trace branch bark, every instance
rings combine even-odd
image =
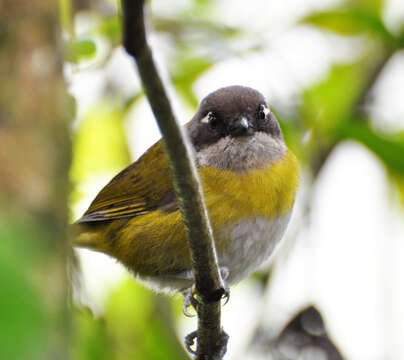
[[[126,50],[135,60],[146,94],[159,127],[164,139],[166,156],[169,163],[177,197],[179,201],[182,215],[187,231],[197,294],[198,306],[198,343],[196,359],[218,359],[222,358],[217,353],[218,343],[221,336],[221,325],[220,316],[221,308],[220,301],[225,291],[217,263],[217,257],[212,232],[206,210],[196,167],[193,160],[191,148],[183,131],[176,121],[173,111],[153,59],[152,52],[147,42],[145,29],[144,0],[122,0],[123,22],[123,43]]]

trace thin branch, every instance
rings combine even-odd
[[[182,129],[176,121],[162,82],[158,74],[146,36],[144,12],[144,0],[122,0],[123,22],[123,44],[128,53],[135,59],[142,82],[153,112],[164,139],[166,155],[170,166],[177,197],[179,199],[182,216],[187,230],[198,299],[198,346],[196,359],[218,359],[216,345],[221,335],[220,308],[220,301],[225,291],[218,267],[213,237],[202,195],[200,183],[196,167],[192,159],[190,147]]]
[[[353,114],[351,120],[356,118],[354,115],[362,116],[365,111],[365,106],[368,99],[372,90],[380,76],[380,75],[385,68],[387,64],[391,59],[395,53],[396,50],[393,48],[388,48],[383,53],[380,60],[376,64],[370,71],[369,75],[365,82],[363,90],[354,107]]]

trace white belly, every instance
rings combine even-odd
[[[254,271],[263,263],[270,258],[281,241],[285,232],[291,216],[291,211],[288,214],[271,219],[262,217],[258,217],[240,222],[236,225],[233,225],[231,229],[223,229],[227,234],[230,230],[230,245],[225,255],[219,255],[219,266],[228,268],[229,275],[226,280],[229,285],[236,283],[246,277]]]
[[[221,231],[224,236],[230,236],[230,244],[225,255],[218,254],[219,267],[225,267],[228,271],[227,284],[231,285],[240,281],[249,275],[254,271],[263,263],[270,258],[281,241],[285,232],[291,216],[291,211],[288,214],[271,219],[262,217],[258,217],[240,222],[236,225],[227,225]],[[180,291],[180,293],[191,287],[193,283],[193,274],[191,269],[181,273],[156,277],[138,277],[139,280],[143,282],[149,287],[157,291],[171,293]]]

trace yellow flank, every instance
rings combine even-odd
[[[214,233],[217,247],[219,253],[225,249],[227,237],[220,237],[220,230],[223,225],[236,224],[240,221],[259,216],[270,218],[284,215],[292,209],[298,184],[299,170],[297,161],[293,153],[289,149],[282,159],[269,167],[241,174],[209,167],[200,167],[200,174],[203,186],[206,204]],[[95,250],[102,251],[117,258],[136,273],[145,276],[174,273],[189,269],[191,265],[185,230],[179,211],[167,212],[157,210],[149,213],[128,219],[119,219],[93,226],[83,224],[90,230],[81,234],[83,240],[93,236],[92,243]]]

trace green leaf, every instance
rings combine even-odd
[[[365,146],[377,156],[383,163],[390,174],[392,183],[396,185],[396,187],[401,205],[404,207],[404,139],[402,133],[391,135],[381,134],[373,130],[368,123],[358,120],[357,122],[347,124],[339,129],[338,133],[341,139],[350,139],[358,141]]]
[[[360,10],[372,13],[381,17],[382,12],[384,5],[384,0],[350,0],[348,4],[352,7],[357,9]]]
[[[313,14],[308,16],[303,19],[303,22],[308,23],[321,28],[335,32],[342,35],[359,35],[366,32],[378,35],[389,41],[393,41],[393,37],[384,25],[380,17],[370,12],[353,9],[339,9],[341,10],[326,11]]]
[[[97,27],[92,33],[106,37],[113,45],[121,42],[122,35],[122,31],[121,20],[117,15],[109,17],[100,19]]]
[[[303,104],[300,110],[301,117],[308,128],[311,128],[323,135],[332,135],[333,129],[339,126],[340,123],[344,123],[348,121],[351,115],[353,106],[355,106],[363,88],[366,72],[366,67],[360,62],[347,65],[337,65],[332,68],[327,78],[321,82],[306,90],[302,93]]]
[[[404,140],[391,135],[385,136],[375,132],[369,125],[363,122],[347,123],[339,129],[338,134],[345,139],[353,139],[358,141],[367,147],[381,159],[386,166],[393,174],[404,175]]]
[[[395,183],[398,190],[398,192],[400,200],[402,207],[404,207],[404,175],[400,176],[396,176],[392,179]]]
[[[95,42],[90,39],[74,39],[69,45],[67,51],[67,61],[72,62],[78,62],[84,60],[89,60],[96,55],[96,46]]]

